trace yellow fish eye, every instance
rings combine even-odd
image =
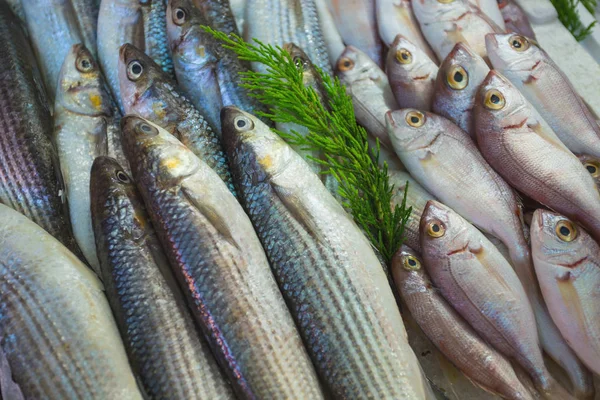
[[[509,38],[509,43],[512,48],[517,51],[520,52],[526,51],[530,46],[530,43],[528,39],[523,36],[519,35],[514,35]]]
[[[354,63],[350,58],[344,57],[339,60],[338,65],[337,65],[339,70],[344,72],[345,71],[351,70],[354,66]]]
[[[424,124],[425,120],[425,116],[421,112],[417,111],[412,111],[408,113],[407,114],[405,120],[409,126],[417,128],[422,126]]]
[[[83,73],[86,73],[92,71],[94,67],[92,60],[88,57],[87,56],[83,56],[79,58],[78,58],[76,62],[76,66],[77,70]]]
[[[412,55],[410,51],[404,48],[402,48],[396,51],[396,59],[399,63],[404,64],[408,64],[412,63]]]
[[[590,161],[584,164],[584,166],[593,178],[597,178],[600,174],[600,164]]]
[[[484,102],[484,106],[489,109],[494,110],[499,110],[505,107],[505,99],[502,93],[495,89],[491,89],[486,92]]]
[[[570,242],[576,239],[578,235],[577,227],[571,221],[567,220],[561,220],[556,224],[555,231],[560,240],[566,242]]]
[[[457,65],[450,68],[446,76],[446,81],[449,87],[456,90],[461,90],[465,88],[468,84],[469,80],[468,75],[465,69],[461,65]]]
[[[419,260],[415,257],[413,255],[407,254],[402,254],[402,260],[404,269],[411,271],[412,270],[418,270],[421,268],[421,264]]]
[[[445,233],[446,230],[444,226],[440,221],[435,220],[428,223],[427,228],[427,234],[432,237],[437,238],[442,237]]]
[[[452,3],[455,0],[438,0],[439,3],[446,4]]]

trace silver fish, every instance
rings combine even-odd
[[[530,38],[534,40],[536,39],[535,33],[526,14],[516,1],[512,0],[497,0],[498,4],[504,20],[507,32],[514,32]]]
[[[392,43],[387,56],[386,65],[386,73],[388,77],[390,85],[400,108],[415,108],[424,111],[429,111],[431,107],[434,90],[434,85],[438,72],[438,67],[427,55],[427,54],[412,43],[405,37],[398,35]]]
[[[382,145],[391,150],[392,148],[387,132],[385,120],[385,113],[389,110],[394,110],[399,108],[393,94],[386,75],[368,55],[354,47],[348,45],[337,63],[336,72],[341,81],[346,87],[346,92],[352,97],[356,119],[369,133],[380,141]]]
[[[314,0],[319,18],[321,30],[326,45],[330,64],[335,65],[345,48],[345,46],[341,36],[336,26],[333,18],[327,4],[327,0]]]
[[[433,112],[449,119],[475,139],[473,119],[473,109],[477,92],[481,84],[489,72],[489,68],[484,60],[463,43],[457,43],[441,65],[435,85],[432,108]]]
[[[157,233],[198,325],[202,330],[215,356],[231,382],[237,395],[243,399],[319,399],[323,398],[316,374],[289,311],[279,290],[262,247],[249,219],[240,205],[217,174],[173,136],[156,125],[135,116],[125,116],[122,121],[126,150],[130,160],[134,177]]]
[[[0,313],[0,332],[2,349],[5,353],[12,369],[13,377],[27,399],[111,399],[138,400],[142,399],[109,305],[104,294],[102,285],[95,275],[68,250],[41,228],[19,213],[0,204]]]
[[[486,43],[490,59],[495,69],[511,81],[537,110],[554,131],[560,140],[574,153],[587,154],[600,157],[600,126],[562,71],[538,45],[525,37],[517,34],[503,34],[501,35],[486,35]]]

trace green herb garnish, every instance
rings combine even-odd
[[[298,124],[306,127],[310,133],[304,136],[293,131],[289,134],[274,130],[290,144],[312,151],[319,151],[325,154],[325,160],[311,158],[328,168],[327,173],[331,173],[340,184],[338,190],[346,208],[350,210],[356,222],[363,230],[371,242],[388,263],[403,241],[404,228],[412,209],[406,209],[406,190],[402,204],[391,207],[393,187],[389,182],[387,164],[379,166],[379,143],[376,149],[369,149],[366,131],[356,123],[352,101],[337,78],[333,80],[330,76],[317,69],[323,81],[327,96],[328,108],[324,107],[314,89],[304,85],[301,71],[290,55],[279,47],[264,44],[256,40],[251,45],[235,34],[230,36],[208,27],[203,28],[224,43],[224,47],[233,51],[243,60],[262,63],[267,67],[267,74],[250,71],[242,73],[243,86],[249,89],[251,95],[267,106],[271,110],[260,115],[276,122]]]
[[[577,41],[581,41],[591,34],[591,32],[597,22],[595,21],[588,25],[587,27],[582,24],[577,10],[577,6],[580,2],[594,15],[594,10],[596,6],[596,0],[551,0],[552,3],[557,11],[559,20],[571,33],[575,37]]]

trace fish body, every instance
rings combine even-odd
[[[243,34],[245,27],[245,13],[247,0],[230,0],[230,5],[232,13],[236,22],[237,31]]]
[[[441,65],[435,84],[432,108],[433,112],[449,119],[466,132],[475,140],[475,136],[473,120],[473,109],[476,95],[479,87],[489,72],[489,68],[485,61],[471,50],[468,46],[462,43],[458,43],[448,55]]]
[[[541,116],[554,131],[560,140],[574,153],[592,155],[600,158],[600,126],[593,115],[579,96],[566,76],[552,60],[545,51],[525,37],[517,34],[486,35],[486,42],[490,59],[494,68],[509,80],[537,110]]]
[[[102,275],[107,295],[128,351],[133,368],[142,381],[145,392],[152,398],[195,399],[233,399],[233,394],[213,357],[207,344],[196,329],[169,266],[135,185],[115,159],[100,156],[94,162],[92,170],[91,187],[93,202],[91,206],[102,269]]]
[[[0,202],[20,212],[38,224],[74,252],[79,251],[72,236],[66,211],[61,197],[64,191],[56,152],[51,141],[52,131],[52,122],[42,82],[33,53],[15,16],[4,3],[0,3],[0,34],[3,39],[0,43],[0,90],[2,101],[0,108],[0,188]]]
[[[247,17],[247,25],[244,35],[245,40],[249,42],[256,39],[266,44],[282,47],[286,43],[291,42],[303,49],[307,54],[313,63],[326,73],[332,76],[333,72],[329,60],[326,44],[322,32],[315,0],[248,0],[246,13]],[[267,72],[267,68],[262,64],[256,64],[253,69],[262,72]]]
[[[78,23],[80,33],[83,40],[83,43],[95,59],[97,59],[97,39],[98,17],[100,5],[100,0],[70,0]]]
[[[506,30],[504,18],[499,4],[497,0],[469,0],[473,5],[479,8],[481,12],[491,19],[502,31]]]
[[[394,258],[392,264],[392,270],[397,289],[408,308],[412,316],[427,336],[435,345],[454,365],[474,382],[488,391],[509,399],[534,399],[519,380],[513,368],[507,359],[482,339],[478,333],[458,314],[433,285],[418,254],[407,246],[403,245]]]
[[[512,0],[498,0],[498,4],[504,20],[507,32],[514,32],[535,40],[536,37],[532,27],[526,14],[516,1]]]
[[[174,137],[156,125],[135,116],[126,116],[122,120],[126,149],[134,177],[159,238],[176,277],[184,290],[188,304],[212,351],[239,398],[248,399],[282,398],[313,399],[323,398],[315,372],[271,271],[267,259],[250,221],[240,205],[217,174]]]
[[[209,26],[228,35],[233,34],[240,36],[242,31],[237,28],[237,24],[234,16],[233,9],[235,3],[241,3],[241,0],[193,0],[193,5],[200,10],[202,14],[205,18]],[[244,4],[245,12],[247,12],[248,5]],[[246,4],[248,0],[242,1]]]
[[[376,17],[375,12],[375,0],[326,0],[338,31],[339,31],[345,44],[356,48],[367,54],[378,66],[383,66],[384,61],[383,56],[383,44],[378,34]]]
[[[107,130],[113,119],[110,95],[106,91],[100,70],[90,51],[83,44],[73,45],[66,57],[60,74],[54,110],[54,141],[57,147],[62,175],[65,183],[65,189],[74,237],[88,262],[98,274],[100,273],[92,224],[90,206],[90,176],[92,164],[95,158],[107,154],[108,149],[107,138]]]
[[[121,85],[122,103],[127,114],[134,113],[157,124],[179,139],[185,145],[219,174],[222,179],[234,190],[225,154],[221,148],[219,136],[210,126],[200,113],[179,90],[176,84],[159,66],[140,50],[128,44],[123,46],[120,51],[119,72]]]
[[[504,77],[495,71],[491,71],[479,90],[475,108],[475,124],[479,147],[484,157],[513,187],[533,199],[577,221],[586,227],[593,236],[600,239],[600,195],[592,177],[573,153],[569,151],[552,130],[514,86]]]
[[[0,205],[0,219],[2,223],[0,238],[0,324],[1,346],[9,361],[13,377],[27,399],[111,399],[138,400],[142,399],[128,361],[124,347],[101,284],[94,274],[66,248],[42,229],[22,215],[4,205]]]
[[[386,128],[385,113],[389,110],[395,110],[399,108],[392,91],[387,76],[368,55],[352,46],[347,46],[337,63],[336,74],[346,87],[346,92],[352,97],[356,119],[373,137],[378,139],[382,145],[391,150],[392,148]]]
[[[449,1],[431,0],[413,0],[412,4],[415,15],[420,25],[423,34],[436,54],[439,60],[444,60],[458,42],[462,42],[468,45],[476,54],[485,59],[487,55],[484,36],[488,33],[500,33],[504,31],[478,8],[467,0],[453,0]]]
[[[531,376],[537,388],[549,398],[560,399],[570,398],[568,393],[554,380],[545,367],[539,342],[535,317],[524,288],[512,267],[502,255],[484,235],[451,209],[435,201],[429,201],[421,220],[421,244],[425,266],[435,285],[454,308],[486,341],[503,354],[519,363]]]
[[[345,47],[344,43],[335,23],[327,4],[327,0],[314,0],[319,18],[321,30],[327,49],[330,64],[334,66],[341,55]]]
[[[237,188],[243,203],[267,252],[275,276],[291,310],[318,373],[335,398],[374,398],[421,399],[425,397],[425,384],[416,357],[408,345],[405,330],[386,276],[369,242],[344,210],[328,192],[306,162],[278,136],[256,118],[230,106],[222,111],[224,143],[231,161]],[[339,309],[352,310],[340,316]],[[335,371],[331,371],[330,365],[336,365]]]
[[[401,35],[425,53],[435,63],[437,63],[437,57],[425,39],[420,29],[419,24],[414,15],[412,7],[412,0],[375,0],[376,8],[377,24],[380,36],[385,44],[390,47],[395,40],[397,35]]]
[[[434,90],[434,85],[438,72],[438,67],[428,56],[425,52],[420,49],[403,36],[398,35],[392,44],[387,55],[386,66],[386,72],[394,95],[400,108],[415,108],[424,111],[429,111],[431,107]]]
[[[597,375],[600,370],[600,247],[585,231],[563,216],[540,208],[534,214],[531,227],[533,253],[537,276],[545,299],[553,319],[568,342],[584,363]]]

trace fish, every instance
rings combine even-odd
[[[413,10],[421,28],[423,34],[440,61],[444,60],[457,43],[462,42],[468,45],[476,54],[485,59],[487,58],[485,39],[485,35],[489,33],[503,33],[503,29],[499,26],[468,0],[412,0]]]
[[[435,84],[432,106],[433,112],[450,120],[470,135],[472,139],[476,140],[473,123],[473,109],[476,95],[480,85],[486,77],[490,70],[486,62],[463,43],[457,43],[454,48],[448,55],[441,65]]]
[[[588,172],[592,176],[598,188],[600,188],[600,158],[587,155],[583,155],[579,154],[581,155],[576,155]]]
[[[579,96],[566,76],[543,49],[526,37],[512,33],[508,34],[486,36],[486,44],[491,62],[495,69],[511,82],[535,108],[569,150],[578,154],[588,154],[600,158],[600,126],[593,115]]]
[[[479,149],[485,158],[503,178],[517,190],[536,201],[582,224],[596,239],[600,239],[600,195],[592,177],[576,156],[567,148],[514,85],[498,72],[492,69],[480,88],[477,96],[475,108],[475,124]]]
[[[17,19],[5,3],[0,2],[0,47],[0,119],[0,202],[22,213],[55,237],[76,254],[81,254],[72,235],[67,212],[63,199],[64,187],[59,167],[58,155],[51,141],[53,125],[41,75],[38,70],[33,52]]]
[[[327,0],[315,0],[316,7],[320,24],[321,30],[327,49],[330,65],[335,65],[345,48],[342,38],[336,26],[333,18],[327,4]]]
[[[469,0],[471,4],[479,8],[481,12],[491,19],[501,30],[506,31],[505,21],[501,10],[500,5],[497,0]]]
[[[423,52],[437,65],[438,61],[435,54],[425,39],[420,29],[419,24],[414,15],[412,7],[412,0],[375,0],[377,23],[379,34],[385,45],[391,47],[395,40],[397,35],[401,35]]]
[[[23,29],[26,30],[26,21],[25,14],[23,8],[22,1],[20,0],[5,0],[6,4],[7,3],[14,15],[18,17],[19,19],[23,24]]]
[[[303,49],[307,54],[313,63],[325,73],[331,76],[333,72],[328,55],[327,46],[324,39],[315,2],[317,0],[247,0],[247,7],[246,11],[247,17],[244,39],[249,42],[255,39],[267,44],[280,47],[287,43],[291,42]],[[254,70],[265,73],[268,69],[264,64],[258,63],[253,66]]]
[[[0,344],[9,362],[13,378],[26,399],[72,399],[77,398],[138,400],[142,398],[127,358],[126,352],[101,283],[92,271],[64,246],[41,228],[21,214],[4,205],[0,205],[0,315]]]
[[[438,67],[427,55],[427,54],[416,46],[405,37],[398,35],[392,44],[389,50],[386,61],[386,73],[388,77],[390,86],[400,108],[415,108],[424,111],[429,111],[431,107],[434,89],[434,85],[438,72]]]
[[[233,399],[233,393],[210,351],[206,341],[197,331],[170,268],[136,187],[132,180],[116,160],[105,156],[99,156],[93,163],[91,174],[92,212],[94,229],[105,289],[136,375],[140,377],[145,392],[152,398],[201,399]]]
[[[83,43],[95,59],[97,59],[97,39],[98,17],[100,5],[100,0],[70,0],[78,23],[79,29],[83,42]]]
[[[371,398],[420,399],[425,397],[425,382],[421,375],[418,362],[406,339],[406,332],[385,273],[368,240],[344,210],[328,192],[306,162],[288,145],[257,118],[234,107],[225,107],[222,112],[223,137],[241,202],[251,219],[271,263],[273,271],[320,377],[334,398]],[[341,308],[351,311],[340,316]],[[330,369],[335,364],[335,372]]]
[[[476,331],[458,314],[433,285],[419,254],[404,244],[392,259],[392,271],[397,289],[411,314],[426,335],[449,360],[475,384],[492,393],[497,394],[504,398],[515,399],[534,399],[519,380],[513,368],[507,359],[482,339]]]
[[[107,130],[113,119],[110,94],[106,92],[100,69],[89,50],[82,44],[75,44],[70,50],[65,59],[60,73],[54,109],[54,138],[57,148],[74,237],[88,262],[96,273],[100,273],[90,209],[90,176],[92,164],[95,158],[108,153]]]
[[[405,171],[397,170],[388,170],[388,175],[389,183],[393,186],[391,206],[401,205],[406,191],[406,207],[412,207],[412,210],[404,227],[404,244],[420,253],[420,239],[419,226],[422,213],[426,205],[428,200],[437,200],[434,196],[424,188]]]
[[[537,277],[553,319],[568,342],[584,363],[596,374],[600,373],[600,306],[598,289],[600,285],[600,246],[587,232],[572,221],[557,213],[541,209],[534,212],[531,228],[532,248]]]
[[[341,83],[345,85],[347,94],[352,97],[356,119],[363,127],[387,149],[393,150],[386,128],[385,113],[389,110],[395,110],[399,108],[392,91],[387,76],[367,54],[352,46],[347,46],[337,63],[336,73]]]
[[[163,0],[102,0],[98,18],[98,44],[99,60],[103,71],[113,95],[119,106],[120,110],[124,112],[121,97],[118,72],[119,50],[122,45],[129,43],[139,48],[150,56],[169,76],[174,77],[173,62],[171,58],[169,44],[167,39],[166,20],[166,7]]]
[[[241,37],[242,30],[238,30],[233,11],[232,3],[235,3],[240,0],[193,0],[193,6],[200,10],[207,22],[209,26],[228,35],[234,34]],[[244,0],[245,4],[245,8],[244,12],[246,15],[248,7],[247,0]]]
[[[483,234],[454,211],[441,203],[430,200],[424,210],[420,225],[422,254],[425,267],[434,284],[444,297],[465,320],[494,348],[523,367],[530,375],[539,391],[548,399],[565,399],[572,398],[552,377],[544,364],[536,326],[536,320],[525,290],[519,278],[509,263]]]
[[[219,174],[220,178],[234,191],[226,156],[220,144],[220,136],[210,125],[199,112],[179,90],[175,82],[148,56],[131,44],[125,44],[120,48],[119,63],[119,76],[121,85],[122,103],[127,114],[136,114],[157,124],[179,139],[185,145]]]
[[[514,32],[532,39],[536,41],[536,36],[534,31],[526,14],[516,1],[510,0],[498,0],[497,3],[505,23],[506,31],[509,32]]]
[[[384,62],[383,53],[384,47],[378,33],[376,16],[375,11],[375,0],[325,0],[327,4],[336,26],[345,44],[357,48],[369,56],[378,66],[382,67]]]
[[[246,61],[240,60],[235,52],[223,47],[219,40],[203,29],[202,25],[211,25],[208,11],[194,7],[191,0],[171,0],[167,12],[167,25],[168,37],[174,61],[177,80],[183,91],[194,105],[203,115],[216,131],[220,133],[220,121],[219,112],[223,106],[235,104],[250,112],[266,111],[264,107],[258,100],[249,96],[248,90],[242,86],[242,79],[240,73],[250,71],[250,64]],[[227,33],[226,28],[219,28],[220,23],[212,27]],[[215,5],[220,2],[207,1],[205,5],[208,9],[208,3]]]
[[[231,11],[234,17],[236,24],[237,30],[239,33],[243,33],[245,28],[245,12],[247,0],[229,0]]]
[[[131,162],[133,176],[156,232],[197,324],[202,330],[215,357],[231,383],[238,398],[249,399],[283,398],[304,399],[322,399],[323,395],[316,374],[272,273],[263,249],[247,215],[225,184],[213,170],[167,131],[137,116],[129,115],[122,119],[126,153]]]
[[[64,60],[73,45],[84,42],[71,0],[21,0],[27,23],[27,28],[34,52],[38,61],[43,78],[49,103],[53,106],[60,72]]]
[[[13,380],[12,373],[8,360],[6,355],[2,349],[0,349],[0,394],[1,398],[5,399],[16,400],[25,400],[22,392],[18,384]]]

